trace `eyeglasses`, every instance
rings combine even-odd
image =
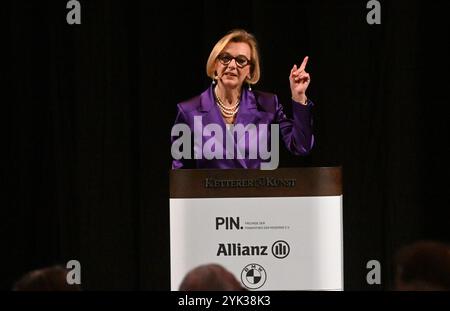
[[[233,59],[235,60],[236,64],[239,68],[242,68],[250,64],[252,62],[244,56],[243,55],[239,55],[235,57],[234,57],[227,53],[223,53],[218,56],[218,60],[224,65],[229,65]]]

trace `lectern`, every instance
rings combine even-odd
[[[170,175],[170,214],[171,290],[177,290],[184,276],[192,269],[198,266],[211,263],[220,264],[235,275],[242,285],[250,290],[343,290],[343,251],[342,180],[340,167],[315,167],[311,168],[284,168],[271,171],[238,169],[234,170],[171,170]]]

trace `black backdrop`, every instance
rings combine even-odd
[[[312,154],[304,158],[295,158],[282,149],[281,167],[342,165],[344,169],[345,289],[390,289],[392,276],[391,258],[400,245],[422,238],[450,241],[448,200],[447,196],[449,145],[446,106],[449,102],[448,80],[450,47],[445,1],[382,1],[382,25],[367,25],[365,1],[184,1],[180,3],[141,1],[82,0],[82,25],[69,26],[66,22],[66,1],[10,1],[0,5],[3,26],[2,93],[3,174],[7,185],[1,197],[1,288],[8,289],[16,278],[28,270],[73,259],[81,261],[83,287],[89,289],[139,289],[164,290],[169,288],[168,173],[170,166],[169,132],[175,116],[175,103],[202,92],[210,83],[205,74],[205,62],[215,41],[232,28],[244,28],[254,33],[259,41],[262,58],[262,78],[256,88],[277,93],[284,104],[289,100],[288,74],[291,66],[309,55],[308,70],[313,78],[307,95],[317,104],[314,111],[317,144]],[[373,258],[382,263],[382,285],[366,284],[366,263]]]

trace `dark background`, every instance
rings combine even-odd
[[[299,64],[305,55],[311,56],[307,69],[313,78],[307,94],[314,102],[316,146],[309,157],[297,158],[282,150],[281,167],[342,165],[344,170],[345,289],[390,289],[392,277],[391,257],[399,246],[417,239],[450,240],[448,195],[449,128],[445,106],[449,103],[448,81],[450,46],[445,1],[382,1],[382,25],[367,25],[365,1],[184,1],[178,4],[170,1],[81,1],[82,25],[66,24],[66,1],[5,1],[1,6],[3,54],[1,73],[3,154],[2,171],[6,186],[0,200],[1,288],[8,289],[14,280],[29,270],[74,259],[81,261],[83,287],[87,289],[138,289],[169,290],[168,171],[170,167],[169,132],[174,120],[176,103],[201,93],[210,83],[205,73],[205,63],[213,44],[231,28],[244,28],[255,34],[259,41],[262,60],[262,79],[255,88],[277,93],[283,104],[289,102],[288,74],[293,63]],[[366,263],[373,258],[382,263],[382,285],[366,284]]]

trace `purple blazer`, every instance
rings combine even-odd
[[[314,139],[312,128],[313,121],[311,111],[313,104],[309,99],[306,106],[292,100],[293,119],[287,118],[283,111],[283,108],[275,94],[257,91],[250,91],[243,87],[239,110],[236,115],[235,124],[250,125],[268,124],[268,130],[267,137],[270,142],[270,124],[279,124],[280,135],[287,149],[295,155],[307,155],[313,147]],[[202,116],[202,127],[212,123],[218,124],[224,134],[226,130],[226,124],[215,101],[213,84],[200,95],[177,105],[177,113],[175,124],[185,123],[194,134],[194,117]],[[250,141],[259,137],[248,137],[251,135],[245,135],[246,147],[245,159],[227,159],[225,155],[225,146],[223,159],[214,158],[209,160],[204,158],[187,161],[186,159],[172,160],[172,169],[187,168],[232,169],[238,168],[259,169],[261,162],[269,162],[260,158],[253,159],[247,156],[251,146]],[[212,136],[202,136],[202,147]],[[179,137],[171,137],[173,142]],[[194,144],[195,138],[190,140]],[[195,153],[192,152],[192,159]]]

